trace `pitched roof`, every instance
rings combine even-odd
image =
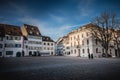
[[[20,27],[18,26],[6,24],[0,24],[0,36],[10,35],[17,36],[22,36],[22,33]]]
[[[42,41],[55,42],[48,36],[42,36]]]
[[[28,34],[28,35],[37,36],[41,36],[41,34],[37,26],[30,25],[26,24],[24,24],[24,26]]]

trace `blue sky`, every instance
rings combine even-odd
[[[119,0],[1,0],[0,5],[0,23],[5,23],[15,25],[22,26],[24,23],[38,26],[40,31],[42,34],[43,35],[49,36],[55,41],[60,37],[75,29],[76,29],[81,26],[91,22],[95,17],[100,15],[103,12],[107,10],[113,11],[115,13],[120,17],[120,9]]]

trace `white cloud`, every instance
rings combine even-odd
[[[44,22],[38,19],[36,19],[29,17],[25,17],[21,18],[18,20],[24,23],[26,23],[32,25],[38,26],[40,31],[42,34],[43,35],[49,36],[54,40],[56,41],[58,38],[68,34],[69,30],[70,31],[77,26],[83,25],[84,24],[73,25],[67,24],[69,25],[64,24],[60,26],[53,27],[49,27],[49,24],[46,22]]]
[[[51,18],[57,22],[60,22],[61,23],[65,21],[65,18],[63,17],[52,14],[49,14]]]

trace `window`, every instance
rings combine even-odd
[[[53,50],[53,47],[50,49]]]
[[[15,40],[17,40],[17,37],[15,37]]]
[[[46,47],[44,47],[44,50],[46,50]]]
[[[28,48],[27,44],[26,47],[27,48]]]
[[[78,45],[79,47],[80,43],[78,40]]]
[[[76,42],[74,42],[74,46],[76,46]]]
[[[53,46],[53,43],[51,43],[51,46]]]
[[[0,56],[2,56],[2,52],[0,52]]]
[[[20,48],[21,46],[21,44],[15,44],[15,47]]]
[[[0,44],[0,48],[4,47],[2,46],[4,45]]]
[[[78,34],[78,38],[79,40],[79,36]]]
[[[13,51],[6,51],[6,55],[13,55]]]
[[[82,45],[84,45],[84,40],[82,40]]]
[[[111,48],[110,50],[110,54],[113,54],[111,52]]]
[[[13,37],[11,36],[10,35],[9,40],[13,40]]]
[[[31,34],[32,34],[32,31],[28,32]]]
[[[84,49],[82,51],[84,54]]]
[[[75,35],[74,37],[74,41],[76,39]]]
[[[74,51],[75,55],[76,53],[76,48]]]
[[[46,44],[49,45],[49,43]]]
[[[71,53],[73,53],[73,50],[71,50]]]
[[[98,53],[98,48],[96,48],[96,53]]]
[[[83,35],[82,33],[82,37],[83,39]]]
[[[96,38],[95,43],[96,41],[96,46],[98,44],[98,40]]]
[[[72,44],[71,42],[71,46],[72,48]]]
[[[20,35],[17,39],[17,40],[21,40],[21,39]]]
[[[8,38],[10,37],[6,36],[6,40],[10,39]]]
[[[102,49],[102,53],[104,53],[104,49]]]
[[[49,51],[49,46],[48,49]]]
[[[0,37],[0,41],[3,41],[3,37]]]
[[[87,38],[87,45],[89,45],[89,40]]]
[[[91,53],[89,51],[89,47],[87,50],[88,53]]]
[[[46,45],[46,43],[43,44]]]
[[[88,32],[87,34],[86,32],[86,36],[89,36]]]

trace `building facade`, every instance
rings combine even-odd
[[[91,33],[90,27],[94,27],[96,25],[94,25],[90,23],[90,24],[85,25],[76,30],[71,31],[73,32],[68,33],[67,38],[63,39],[66,41],[63,41],[62,45],[69,47],[66,49],[65,47],[65,51],[63,48],[63,52],[64,51],[67,53],[66,56],[68,55],[71,56],[77,56],[84,57],[88,57],[88,54],[93,54],[94,57],[104,57],[102,56],[104,52],[105,54],[105,49],[102,47],[100,42],[96,39],[95,39]],[[108,54],[112,56],[113,57],[117,56],[115,54],[115,48],[111,47],[109,47],[108,52]],[[111,41],[110,45],[114,45],[115,44]],[[65,43],[67,42],[68,44]]]
[[[24,24],[22,28],[22,32],[24,37],[23,44],[23,50],[25,54],[25,56],[40,56],[40,52],[42,51],[42,37],[40,32],[38,28],[38,27],[32,25]]]
[[[42,36],[42,50],[41,55],[45,56],[43,55],[47,56],[51,55],[55,55],[55,43],[50,37],[46,36]]]
[[[23,39],[21,30],[19,26],[10,25],[6,24],[0,24],[0,57],[17,57],[24,56],[24,54],[22,52],[22,43]]]

